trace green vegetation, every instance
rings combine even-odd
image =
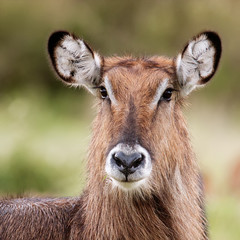
[[[161,54],[175,56],[188,39],[200,31],[210,29],[218,31],[223,41],[223,56],[219,70],[211,84],[201,91],[194,93],[189,102],[192,102],[191,108],[187,109],[186,113],[193,138],[193,144],[206,180],[207,196],[207,209],[212,239],[221,240],[238,240],[240,235],[240,201],[239,190],[230,187],[230,177],[234,164],[240,161],[240,74],[239,67],[240,57],[238,45],[240,41],[239,20],[240,1],[234,0],[181,0],[177,1],[171,0],[136,1],[130,0],[113,1],[109,0],[100,0],[78,1],[74,0],[30,1],[1,0],[0,5],[0,165],[0,195],[30,194],[35,195],[70,196],[78,195],[82,191],[85,181],[85,163],[90,135],[91,123],[94,115],[93,98],[83,90],[68,88],[57,81],[48,64],[46,48],[48,35],[55,30],[66,29],[81,36],[103,55],[124,54],[144,55]]]
[[[38,193],[52,193],[56,195],[69,194],[78,194],[83,187],[85,174],[84,170],[86,154],[86,149],[89,139],[89,124],[91,116],[87,111],[91,102],[87,97],[81,97],[79,102],[79,95],[83,92],[70,89],[65,89],[71,93],[74,91],[73,95],[66,93],[63,97],[61,92],[51,96],[35,88],[24,92],[24,94],[11,92],[7,97],[2,98],[0,110],[0,117],[1,121],[0,128],[0,144],[1,148],[0,155],[1,162],[0,177],[0,192],[5,193],[20,193],[32,191]]]

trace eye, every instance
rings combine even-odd
[[[168,101],[168,103],[171,99],[173,91],[176,91],[174,89],[170,88],[169,88],[165,90],[161,97],[161,100]]]
[[[102,99],[106,99],[108,96],[108,95],[107,91],[105,87],[101,86],[100,88],[100,92]]]

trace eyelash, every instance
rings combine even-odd
[[[175,91],[178,91],[172,88],[167,88],[163,93],[160,99],[160,101],[163,101],[170,102],[172,97],[172,93]]]

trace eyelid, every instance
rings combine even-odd
[[[171,91],[174,92],[178,92],[180,91],[172,87],[167,87],[164,92],[169,89],[173,90]]]
[[[101,89],[102,87],[107,88],[103,85],[98,86],[92,87],[94,89]]]
[[[171,85],[167,87],[166,87],[162,94],[167,90],[169,89],[173,92],[179,92],[179,90],[175,88]]]

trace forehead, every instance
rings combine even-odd
[[[135,59],[126,57],[124,58],[109,58],[105,59],[105,63],[103,76],[108,78],[114,90],[131,92],[146,89],[148,89],[148,91],[156,89],[165,79],[169,79],[169,84],[174,85],[175,73],[174,63],[173,59],[166,58],[162,57],[142,58]]]

